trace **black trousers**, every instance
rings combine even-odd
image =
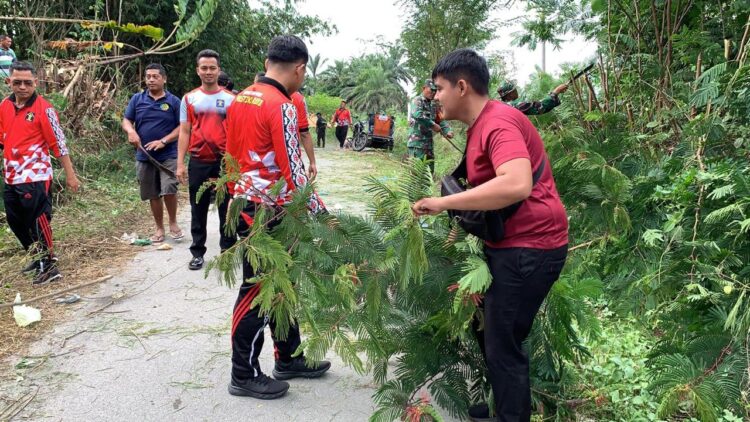
[[[348,126],[337,126],[335,130],[335,135],[339,142],[340,146],[340,148],[343,148],[346,138],[348,131]]]
[[[529,334],[537,313],[553,284],[559,277],[565,263],[568,249],[567,245],[553,250],[545,250],[526,248],[513,248],[501,249],[485,247],[485,252],[493,280],[484,298],[484,331],[477,334],[488,370],[488,377],[492,386],[498,422],[529,422],[531,414],[531,397],[529,377],[529,357],[522,344]]]
[[[232,377],[236,380],[242,380],[260,375],[259,357],[264,343],[264,329],[267,324],[271,327],[275,350],[274,356],[276,360],[287,362],[292,360],[292,356],[301,343],[300,334],[297,324],[292,324],[285,341],[278,340],[273,333],[276,327],[275,321],[266,316],[259,315],[259,306],[249,308],[260,289],[261,285],[246,281],[255,276],[256,271],[246,259],[243,263],[243,279],[233,311],[231,335],[232,345]],[[237,229],[238,234],[243,237],[249,235],[250,224],[245,218],[253,219],[255,212],[255,204],[250,201],[244,210]],[[269,224],[270,228],[279,222]]]
[[[321,127],[317,127],[317,146],[321,148],[321,143],[323,148],[325,148],[325,136],[326,130],[325,126]]]
[[[192,243],[190,247],[191,254],[195,257],[200,257],[206,254],[207,224],[208,211],[211,203],[212,189],[206,189],[198,200],[198,193],[202,185],[208,181],[219,177],[221,169],[221,160],[214,162],[202,162],[195,160],[190,160],[188,167],[188,180],[191,211],[191,227]],[[226,220],[227,208],[229,200],[229,195],[225,195],[224,201],[218,207],[220,226],[220,247],[222,251],[231,247],[236,241],[236,236],[227,236],[224,231]]]
[[[11,229],[26,251],[30,251],[44,256],[48,259],[53,256],[53,237],[50,223],[52,216],[52,207],[49,195],[50,181],[43,181],[12,185],[5,185],[3,197],[7,220]]]

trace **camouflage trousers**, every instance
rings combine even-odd
[[[426,143],[421,146],[411,146],[407,147],[408,153],[409,156],[418,159],[427,160],[430,168],[434,174],[434,151],[432,143]]]

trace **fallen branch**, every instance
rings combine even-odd
[[[87,317],[99,312],[100,312],[112,305],[116,303],[115,302],[114,299],[107,304],[100,308],[94,311],[90,312],[86,315]]]
[[[64,338],[61,344],[61,347],[59,348],[63,349],[65,347],[67,340],[71,339],[83,333],[88,332],[87,328],[83,330],[78,332],[74,334],[68,336]]]
[[[14,16],[0,16],[0,20],[22,21],[31,22],[59,23],[82,24],[98,24],[103,25],[109,22],[103,21],[94,20],[76,19],[54,18],[46,17],[36,17]]]
[[[603,240],[607,238],[606,234],[605,236],[601,236],[596,238],[592,240],[572,247],[568,249],[568,253],[574,251],[578,249],[587,247],[599,241]]]
[[[85,68],[84,66],[80,66],[75,73],[69,84],[66,87],[63,92],[63,97],[68,98],[73,88],[78,82],[81,78],[84,72]]]
[[[12,307],[18,305],[22,305],[34,302],[43,299],[59,295],[82,288],[86,287],[106,281],[112,278],[112,275],[108,275],[93,281],[50,293],[32,298],[33,299],[26,300],[19,303],[4,303],[0,304],[0,309]]]
[[[13,403],[4,409],[0,413],[0,420],[10,420],[12,419],[27,407],[29,403],[34,400],[39,391],[40,387],[36,385],[36,390],[32,393],[30,393]]]

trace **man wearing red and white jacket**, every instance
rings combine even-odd
[[[37,81],[35,68],[27,62],[16,62],[11,65],[7,81],[14,93],[0,103],[0,146],[3,150],[5,188],[3,197],[9,226],[25,249],[35,253],[34,260],[22,271],[35,273],[33,284],[38,285],[62,278],[56,266],[56,259],[53,252],[53,239],[50,223],[52,212],[49,190],[53,175],[50,152],[58,158],[65,171],[67,187],[76,193],[80,185],[69,157],[65,137],[56,112],[52,105],[35,92]]]
[[[256,83],[239,93],[227,112],[227,153],[239,164],[240,178],[230,189],[235,198],[242,197],[248,200],[237,231],[242,236],[247,236],[258,204],[283,205],[291,201],[293,192],[304,187],[309,181],[301,155],[297,110],[291,95],[303,85],[308,57],[307,47],[297,36],[286,35],[274,38],[269,46],[266,63],[267,74]],[[312,368],[306,366],[304,356],[292,357],[301,344],[299,328],[293,323],[285,341],[274,338],[276,361],[272,379],[261,372],[258,359],[263,345],[263,330],[267,323],[275,329],[275,321],[259,314],[259,306],[251,307],[261,285],[252,279],[262,268],[254,269],[246,259],[243,265],[243,280],[233,313],[231,334],[232,344],[232,372],[229,394],[264,399],[275,399],[285,394],[290,385],[283,380],[297,377],[312,378],[322,376],[330,367],[330,361],[317,362]],[[314,192],[308,199],[308,208],[313,212],[325,212],[324,204]],[[276,196],[273,186],[278,183],[284,184]]]

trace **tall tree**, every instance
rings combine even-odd
[[[334,96],[341,96],[341,90],[350,84],[349,62],[341,60],[335,60],[333,65],[329,66],[325,71],[321,73],[321,88],[328,94]]]
[[[489,20],[491,10],[498,4],[498,0],[402,0],[401,4],[408,16],[401,34],[401,40],[407,53],[407,66],[418,79],[429,76],[433,67],[442,56],[455,49],[464,47],[481,48],[493,37],[495,22]]]
[[[513,45],[522,47],[527,46],[532,50],[536,50],[538,45],[541,44],[542,66],[542,71],[546,73],[547,44],[555,48],[560,48],[562,41],[561,36],[571,29],[571,16],[580,11],[575,2],[561,0],[528,0],[526,9],[534,18],[524,17],[522,24],[522,30],[514,33]]]
[[[354,58],[348,62],[337,61],[321,74],[321,89],[326,93],[333,96],[337,96],[350,100],[352,106],[356,111],[370,112],[391,108],[403,110],[407,100],[406,92],[404,86],[412,81],[411,73],[405,64],[403,48],[397,45],[384,45],[381,51]]]
[[[320,83],[319,79],[321,68],[325,63],[327,59],[321,57],[319,53],[311,56],[307,66],[307,75],[305,83],[306,93],[309,94],[315,94],[318,90]]]
[[[312,79],[316,79],[321,68],[325,63],[327,59],[321,57],[319,53],[311,57],[308,63],[307,68],[309,75]]]
[[[546,63],[546,50],[548,43],[556,48],[560,47],[563,40],[559,38],[552,21],[544,13],[537,15],[536,19],[528,19],[523,22],[523,32],[516,32],[513,44],[517,46],[527,46],[532,50],[536,50],[538,44],[541,44],[541,56],[542,61],[541,68],[543,72],[547,72]]]
[[[355,110],[369,112],[374,112],[391,108],[404,109],[406,102],[406,93],[403,87],[396,82],[393,73],[377,64],[373,64],[359,68],[353,85],[342,89],[342,96],[349,99],[351,107]]]

